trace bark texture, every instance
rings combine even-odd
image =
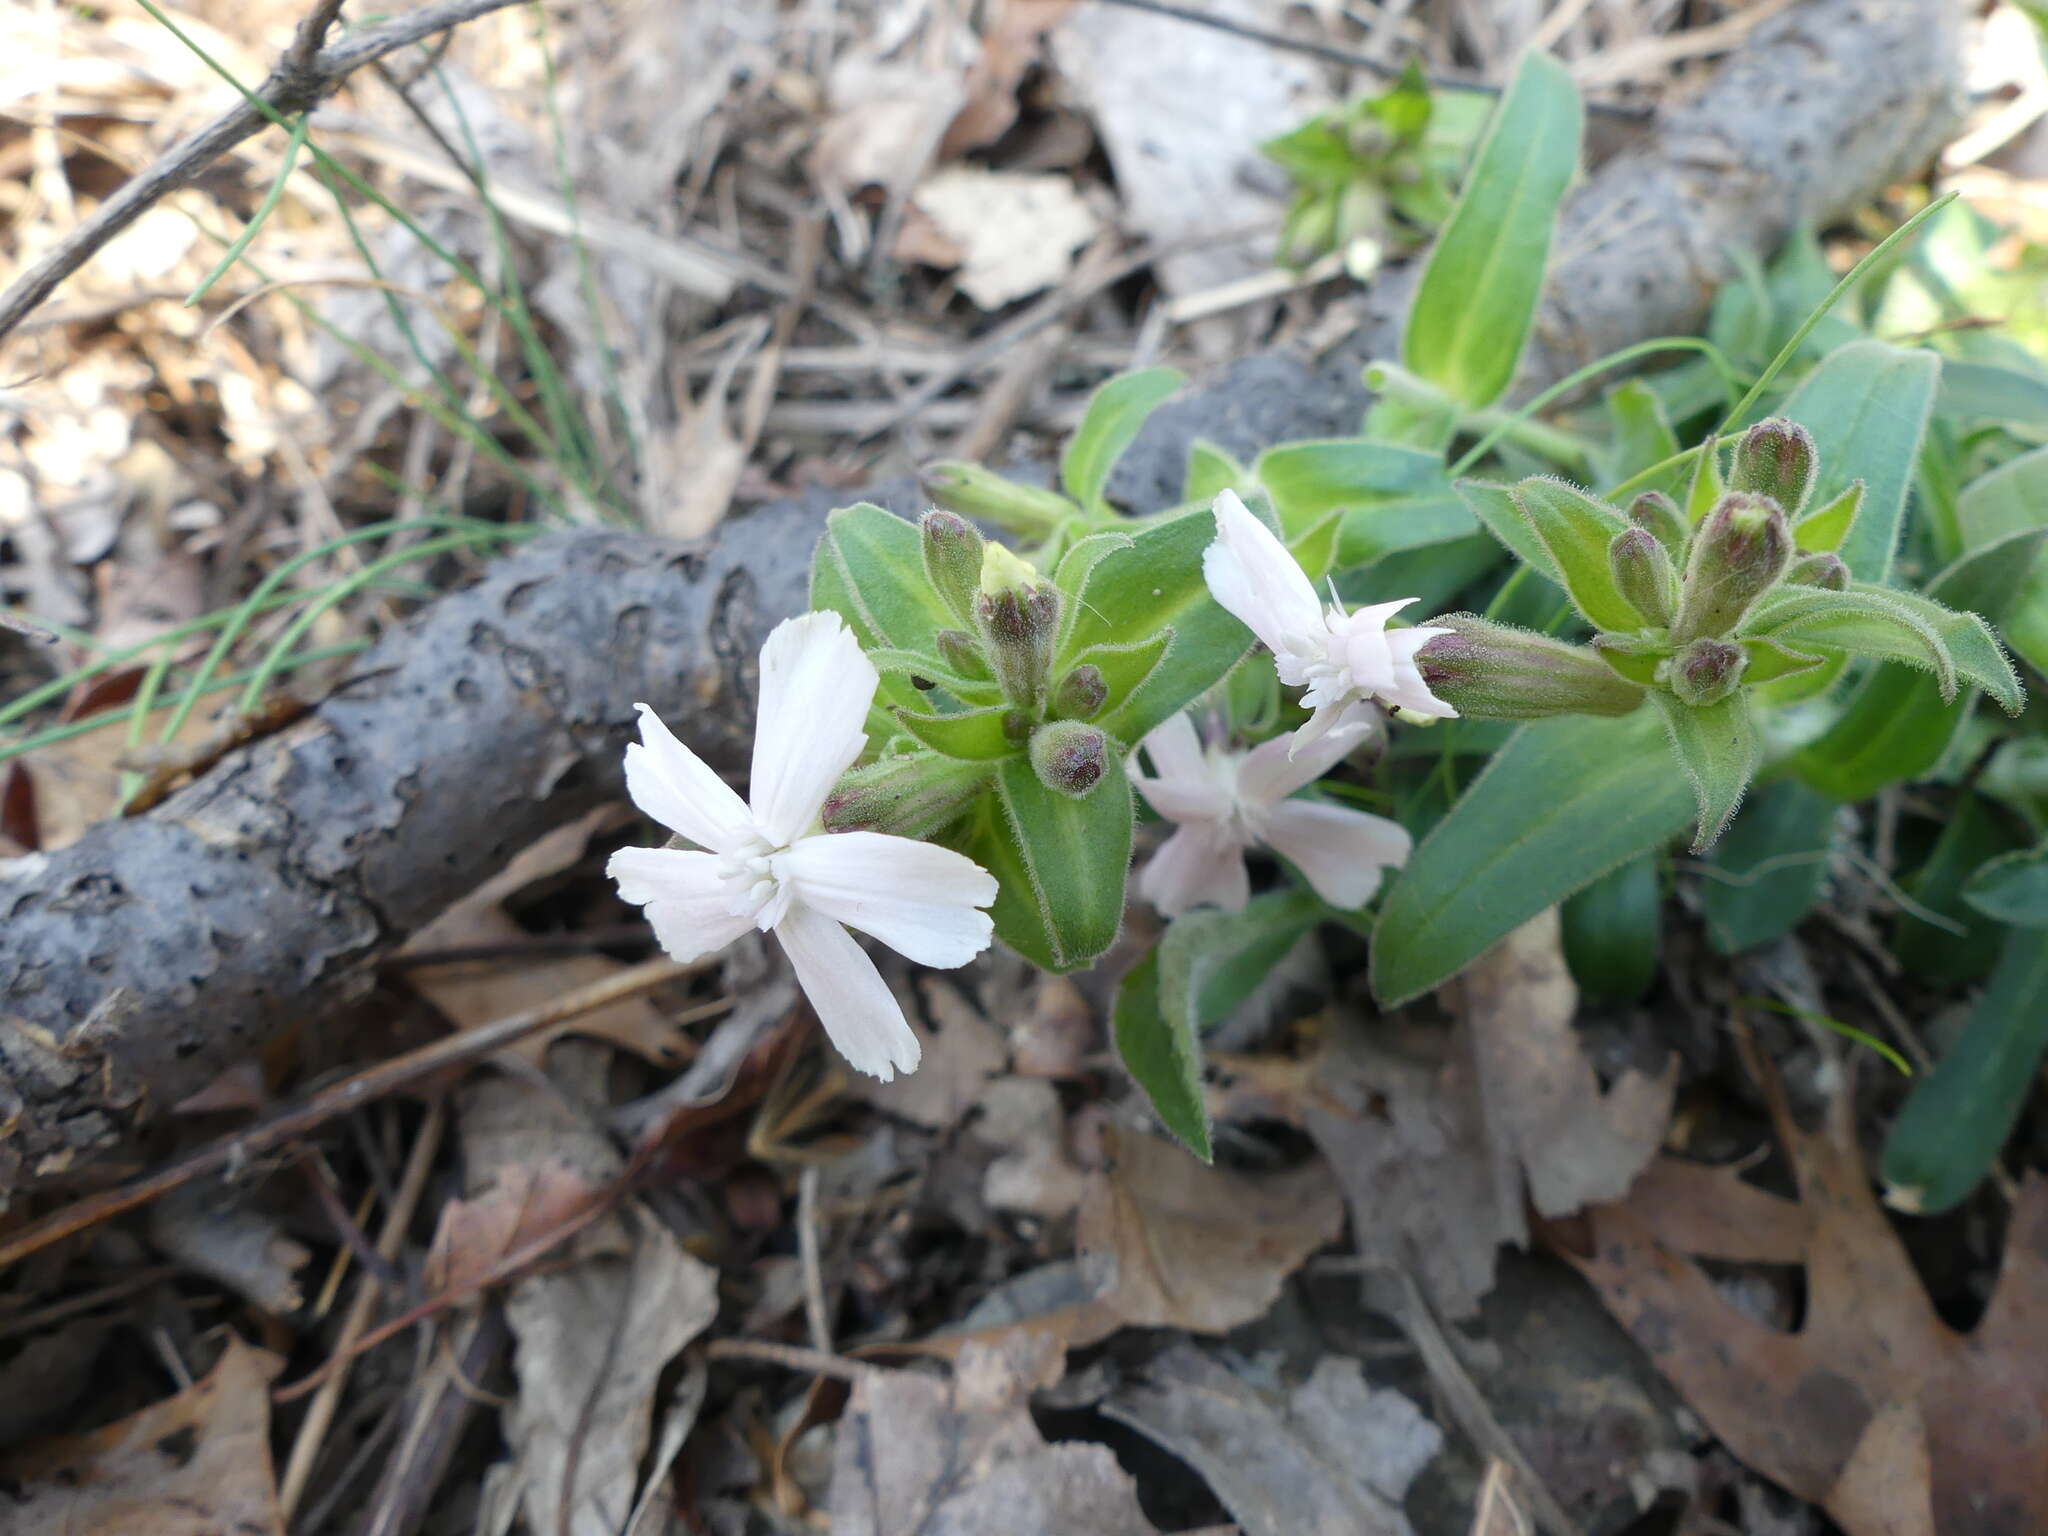
[[[634,701],[649,701],[713,764],[743,770],[754,699],[753,657],[768,627],[804,606],[809,554],[830,500],[816,497],[740,517],[696,549],[631,534],[581,532],[541,538],[383,640],[343,688],[300,724],[239,752],[147,816],[101,825],[72,847],[0,868],[0,1192],[64,1176],[129,1141],[153,1116],[271,1036],[361,994],[382,955],[543,832],[619,790]],[[1926,161],[1952,129],[1959,110],[1961,0],[1814,0],[1769,23],[1700,93],[1587,181],[1569,204],[1524,385],[1536,386],[1627,342],[1696,329],[1735,249],[1766,255],[1790,228],[1835,216]],[[1117,472],[1111,490],[1133,508],[1176,498],[1190,439],[1201,435],[1245,455],[1279,440],[1353,431],[1365,402],[1359,364],[1394,352],[1414,274],[1393,272],[1359,303],[1356,330],[1326,359],[1258,355],[1158,413]],[[868,497],[910,511],[913,486],[875,487]]]

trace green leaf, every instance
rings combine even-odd
[[[1811,553],[1834,553],[1840,550],[1853,529],[1863,504],[1866,492],[1865,483],[1860,479],[1853,482],[1829,501],[1808,512],[1794,527],[1795,542],[1799,549]]]
[[[1093,665],[1101,672],[1107,691],[1105,711],[1113,716],[1149,679],[1173,643],[1174,631],[1168,628],[1149,637],[1126,645],[1097,645],[1075,656],[1071,666],[1055,671],[1056,678],[1082,665]]]
[[[1612,539],[1632,526],[1624,515],[1565,481],[1535,476],[1517,484],[1512,499],[1549,554],[1576,608],[1596,629],[1626,632],[1643,627],[1644,620],[1616,587],[1608,551]]]
[[[1357,437],[1295,441],[1263,452],[1252,471],[1270,495],[1285,539],[1297,538],[1329,514],[1381,507],[1405,508],[1455,496],[1438,454]],[[1462,531],[1473,531],[1468,518]]]
[[[1061,631],[1055,653],[1065,648],[1085,610],[1079,601],[1095,565],[1110,553],[1135,547],[1132,534],[1113,530],[1092,534],[1075,541],[1060,558],[1054,570],[1053,582],[1066,595],[1062,606]]]
[[[1962,550],[1966,555],[2016,535],[2035,532],[2048,523],[2048,446],[2022,455],[1973,480],[1959,495],[1956,511]]]
[[[1528,522],[1516,500],[1517,487],[1467,478],[1456,481],[1454,487],[1475,516],[1506,548],[1538,573],[1562,588],[1564,579],[1551,555]],[[1638,627],[1633,619],[1628,628]]]
[[[1661,856],[1654,852],[1638,856],[1601,876],[1562,903],[1561,914],[1563,948],[1573,977],[1588,1000],[1607,1002],[1633,1002],[1643,997],[1655,979],[1660,954],[1662,921]]]
[[[1198,1032],[1186,1018],[1174,1019],[1162,1010],[1159,981],[1159,951],[1153,949],[1126,975],[1119,988],[1113,1011],[1113,1033],[1119,1056],[1135,1081],[1146,1093],[1163,1125],[1204,1162],[1213,1161],[1208,1117],[1202,1089],[1201,1049]]]
[[[1985,1176],[2011,1131],[2033,1085],[2048,1039],[2048,944],[2027,930],[2009,930],[1997,968],[1959,1037],[1934,1071],[1916,1084],[1888,1135],[1880,1167],[1890,1203],[1923,1214],[1935,1214],[1957,1206]]]
[[[1600,458],[1606,484],[1620,484],[1679,453],[1679,444],[1660,397],[1644,380],[1630,379],[1609,392],[1605,400],[1613,435],[1612,447]],[[1675,468],[1637,488],[1676,493],[1679,471]]]
[[[1693,785],[1700,818],[1691,851],[1699,853],[1713,845],[1730,822],[1755,771],[1759,750],[1747,692],[1740,689],[1717,703],[1699,707],[1687,706],[1664,692],[1650,695],[1663,719],[1673,752]]]
[[[1964,886],[1961,898],[1977,911],[2002,923],[2029,930],[2048,929],[2048,842],[2029,849],[2015,851],[1990,860]]]
[[[1961,418],[1987,419],[2038,426],[2048,424],[2048,382],[2026,372],[1985,363],[1943,358],[1941,383],[1934,406],[1938,414]]]
[[[1825,886],[1836,811],[1836,802],[1794,780],[1782,780],[1760,788],[1711,855],[1709,875],[1702,888],[1709,940],[1716,952],[1731,955],[1769,943],[1787,934],[1815,907]]]
[[[1956,690],[1956,663],[1938,630],[1902,601],[1893,589],[1853,588],[1839,593],[1817,588],[1783,587],[1765,598],[1750,615],[1742,637],[1763,636],[1803,651],[1823,647],[1905,663],[1935,673],[1944,702],[1953,700]]]
[[[809,602],[812,609],[837,611],[865,648],[932,653],[935,633],[956,623],[925,577],[918,527],[874,504],[860,503],[831,513],[813,557]],[[885,673],[880,691],[887,699],[922,709],[921,694],[902,675]]]
[[[1061,463],[1062,483],[1068,494],[1092,515],[1106,515],[1111,512],[1103,493],[1111,472],[1152,412],[1182,386],[1185,376],[1172,368],[1154,368],[1118,376],[1103,384],[1093,395],[1083,419],[1066,448]]]
[[[1932,598],[1909,590],[1866,588],[1853,583],[1849,592],[1883,596],[1915,616],[1937,635],[1951,658],[1958,677],[1984,691],[2009,714],[2017,715],[2026,703],[2024,689],[2017,674],[1989,625],[1977,613],[1959,612]]]
[[[1406,367],[1475,410],[1493,403],[1511,383],[1529,331],[1546,271],[1556,213],[1577,166],[1584,114],[1567,70],[1545,54],[1526,53],[1479,147],[1458,202],[1429,257],[1410,312],[1402,346]]]
[[[1250,632],[1210,597],[1202,569],[1202,555],[1214,538],[1214,515],[1202,510],[1148,526],[1135,534],[1129,547],[1109,551],[1091,566],[1074,606],[1076,617],[1057,664],[1062,671],[1092,646],[1134,644],[1172,629],[1174,641],[1140,692],[1095,723],[1130,744],[1220,679],[1250,647]]]
[[[1866,482],[1864,504],[1840,553],[1854,575],[1862,581],[1881,584],[1889,580],[1910,484],[1940,376],[1940,359],[1930,351],[1905,349],[1874,340],[1859,340],[1832,351],[1785,402],[1781,412],[1806,427],[1815,438],[1821,464],[1813,502],[1825,507],[1858,478]]]
[[[1757,685],[1807,673],[1825,664],[1825,658],[1791,649],[1767,638],[1753,637],[1740,641],[1749,659],[1743,675],[1744,685]]]
[[[1966,790],[1958,798],[1925,862],[1902,885],[1915,907],[1903,910],[1892,933],[1891,950],[1910,973],[1934,985],[1951,986],[1976,981],[1995,965],[2003,939],[2002,928],[1965,903],[1962,893],[1974,872],[1987,861],[2011,849],[2012,839],[1989,799]],[[1941,927],[1919,915],[1923,911],[1954,926]]]
[[[1886,667],[1874,670],[1858,684],[1848,703],[1827,731],[1796,754],[1793,764],[1802,779],[1817,791],[1847,804],[1867,799],[1889,785],[1918,778],[1938,764],[1967,717],[1966,711],[1944,707],[1938,682],[1929,674]]]
[[[1419,847],[1387,897],[1373,938],[1372,985],[1383,1006],[1394,1007],[1444,982],[1521,923],[1626,861],[1663,844],[1691,819],[1692,796],[1671,762],[1650,711],[1619,718],[1563,717],[1519,728]]]
[[[997,704],[950,714],[931,714],[898,707],[891,711],[896,722],[924,745],[948,758],[971,761],[991,761],[1020,753],[1023,745],[1010,739],[1004,728],[1004,719],[1014,711],[1007,704]]]
[[[919,479],[936,506],[994,524],[1028,540],[1048,540],[1062,524],[1078,515],[1079,508],[1054,490],[1020,483],[981,465],[960,461],[939,461],[924,467]]]
[[[877,646],[866,651],[870,661],[882,675],[900,675],[906,679],[920,678],[941,688],[963,702],[974,704],[994,702],[1000,695],[998,686],[993,680],[968,678],[947,666],[944,661],[924,653]],[[921,697],[926,691],[918,689]]]
[[[1006,758],[997,771],[994,794],[980,802],[963,850],[997,878],[1000,890],[992,911],[997,936],[1041,969],[1063,973],[1089,964],[1114,943],[1121,924],[1134,818],[1131,790],[1120,755],[1112,755],[1095,790],[1078,800],[1043,787],[1025,757]]]
[[[1190,443],[1182,500],[1194,504],[1208,504],[1224,490],[1240,490],[1251,478],[1243,466],[1228,452],[1205,439],[1197,438]]]
[[[1302,186],[1325,190],[1339,189],[1360,173],[1361,166],[1351,149],[1345,125],[1336,113],[1319,114],[1291,132],[1265,141],[1258,146],[1261,154],[1274,161]]]

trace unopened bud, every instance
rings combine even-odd
[[[1697,531],[1689,555],[1672,632],[1676,641],[1725,635],[1733,631],[1754,603],[1781,579],[1792,556],[1792,538],[1784,511],[1773,498],[1752,493],[1730,493],[1717,502]]]
[[[984,550],[974,614],[986,655],[1006,699],[1028,712],[1036,714],[1061,610],[1059,594],[1037,571],[1004,546],[989,543]]]
[[[991,764],[950,759],[928,751],[883,759],[844,774],[822,808],[821,821],[828,832],[869,830],[921,840],[939,831],[960,816],[991,779]]]
[[[1631,504],[1627,515],[1632,523],[1648,531],[1675,561],[1683,558],[1690,531],[1689,525],[1676,503],[1668,496],[1656,490],[1641,493]]]
[[[1813,489],[1817,460],[1814,439],[1806,429],[1785,418],[1773,417],[1759,422],[1746,431],[1735,448],[1727,488],[1732,491],[1761,494],[1773,498],[1790,518],[1798,517]]]
[[[1675,615],[1678,587],[1678,574],[1670,556],[1651,531],[1640,526],[1633,526],[1616,535],[1609,548],[1611,570],[1619,592],[1649,626],[1668,627]]]
[[[1785,579],[1788,583],[1815,587],[1836,591],[1846,591],[1852,576],[1847,566],[1838,555],[1829,552],[1805,555],[1793,561],[1787,571]]]
[[[1636,709],[1646,695],[1643,688],[1620,677],[1594,651],[1468,614],[1429,619],[1429,627],[1450,631],[1428,640],[1417,652],[1414,660],[1431,692],[1470,718],[1532,719],[1564,714],[1625,715]]]
[[[973,462],[947,461],[928,465],[920,474],[925,491],[939,506],[986,522],[1032,540],[1043,540],[1078,510],[1073,503],[1053,490],[1021,484]]]
[[[1089,720],[1104,707],[1108,698],[1108,686],[1099,668],[1091,664],[1084,664],[1071,670],[1055,687],[1051,700],[1051,711],[1056,717],[1078,720]]]
[[[973,602],[982,571],[985,542],[976,528],[954,512],[934,508],[925,512],[920,520],[922,560],[927,580],[949,608],[962,622],[971,622]]]
[[[1668,665],[1667,681],[1672,693],[1685,705],[1700,707],[1720,702],[1738,687],[1749,658],[1740,646],[1716,638],[1703,638],[1692,642],[1673,655]]]
[[[973,681],[986,681],[993,676],[986,658],[974,637],[959,629],[941,629],[934,634],[934,643],[942,660],[960,676]]]
[[[1081,799],[1094,789],[1106,769],[1110,740],[1100,729],[1072,721],[1056,721],[1040,727],[1031,737],[1029,755],[1033,769],[1042,784],[1058,793]]]

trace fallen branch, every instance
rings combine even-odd
[[[654,705],[703,756],[724,770],[742,770],[749,740],[755,652],[769,626],[805,606],[809,555],[830,499],[819,496],[737,518],[701,547],[587,531],[539,539],[381,641],[355,678],[301,722],[237,752],[146,817],[100,825],[69,849],[0,867],[0,1190],[63,1175],[127,1142],[146,1121],[274,1034],[361,994],[381,957],[537,836],[620,791],[620,758],[638,699]],[[1527,382],[1539,385],[1627,342],[1696,330],[1734,251],[1763,256],[1795,225],[1821,223],[1926,163],[1957,121],[1959,16],[1952,0],[1815,0],[1766,24],[1702,94],[1593,176],[1571,201]],[[1289,355],[1259,355],[1156,415],[1111,482],[1117,498],[1143,509],[1177,500],[1189,441],[1201,435],[1244,455],[1279,440],[1354,431],[1365,398],[1358,363],[1394,352],[1412,276],[1391,272],[1360,303],[1353,337],[1320,364]],[[868,495],[906,510],[915,488],[899,484]]]
[[[517,0],[445,0],[379,26],[366,28],[327,48],[321,46],[344,0],[319,0],[263,83],[222,116],[174,145],[145,170],[127,182],[45,256],[25,271],[0,296],[0,339],[7,336],[66,279],[151,206],[187,184],[235,146],[269,126],[312,108],[358,69],[434,35],[512,4]]]

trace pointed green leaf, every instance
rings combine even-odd
[[[1987,1174],[2014,1125],[2034,1083],[2048,1039],[2048,944],[2032,931],[2009,929],[2001,956],[1986,989],[1955,1042],[1933,1072],[1915,1084],[1889,1133],[1879,1169],[1892,1204],[1916,1213],[1936,1214],[1958,1205]]]
[[[1602,633],[1594,637],[1593,648],[1616,674],[1643,687],[1658,687],[1658,669],[1674,652],[1666,635]]]
[[[945,757],[971,761],[990,761],[1013,756],[1022,750],[1021,744],[1010,739],[1004,728],[1004,719],[1013,712],[1007,704],[997,704],[950,714],[931,714],[898,707],[892,711],[896,723],[920,742]]]
[[[1922,776],[1939,763],[1968,716],[1965,711],[1944,706],[1937,679],[1926,673],[1881,667],[1864,678],[1829,728],[1797,754],[1792,762],[1802,779],[1818,791],[1847,804],[1865,800],[1887,786]]]
[[[1438,454],[1357,437],[1291,442],[1264,452],[1254,465],[1254,475],[1270,494],[1285,539],[1295,539],[1332,512],[1354,513],[1387,507],[1399,513],[1448,501],[1460,507]],[[1388,548],[1403,547],[1432,540],[1395,541]],[[1459,532],[1473,532],[1473,524],[1467,515]]]
[[[1664,722],[1672,749],[1693,785],[1699,817],[1693,850],[1697,854],[1712,846],[1730,822],[1755,771],[1759,751],[1747,693],[1740,689],[1717,703],[1699,707],[1687,706],[1668,694],[1651,694]]]
[[[832,512],[814,553],[809,599],[812,609],[838,611],[864,647],[932,653],[934,633],[956,622],[926,579],[917,525],[870,503],[861,503]],[[885,674],[880,691],[885,699],[921,709],[920,695],[901,674]]]
[[[1988,624],[1976,613],[1956,611],[1940,601],[1909,590],[1866,588],[1856,583],[1850,592],[1884,596],[1914,615],[1940,638],[1961,680],[1982,689],[2009,714],[2018,714],[2025,704],[2024,686]]]
[[[1568,483],[1545,477],[1534,477],[1521,482],[1513,489],[1514,502],[1549,554],[1575,607],[1597,629],[1624,632],[1642,627],[1644,619],[1622,595],[1615,582],[1608,550],[1614,538],[1632,526],[1624,515]]]
[[[2048,382],[2033,374],[2007,367],[1944,357],[1941,382],[1934,406],[1937,413],[1948,416],[2048,426]]]
[[[1619,718],[1563,717],[1519,728],[1414,853],[1386,899],[1373,939],[1372,986],[1384,1006],[1393,1007],[1443,983],[1522,922],[1635,856],[1662,845],[1691,819],[1693,798],[1675,768],[1650,710]]]
[[[1821,465],[1812,500],[1825,508],[1856,478],[1866,481],[1864,504],[1839,552],[1859,580],[1878,584],[1889,580],[1906,500],[1940,375],[1940,358],[1924,349],[1909,350],[1866,338],[1833,350],[1786,401],[1781,411],[1814,435]]]
[[[1119,1056],[1135,1081],[1144,1090],[1163,1125],[1205,1163],[1213,1160],[1209,1121],[1202,1086],[1202,1064],[1199,1034],[1187,1018],[1166,1015],[1160,1002],[1159,951],[1155,948],[1127,973],[1120,984],[1113,1010],[1113,1033]]]
[[[1612,430],[1612,447],[1600,458],[1605,484],[1617,485],[1678,454],[1679,444],[1660,397],[1643,379],[1630,379],[1609,392],[1605,400]],[[1677,490],[1679,470],[1675,468],[1639,486],[1637,490],[1656,490],[1671,494]]]
[[[1431,252],[1409,315],[1402,353],[1406,367],[1474,409],[1492,404],[1512,382],[1531,324],[1546,271],[1557,210],[1577,168],[1583,116],[1577,93],[1566,70],[1546,54],[1526,53],[1477,151],[1456,206]]]
[[[1767,638],[1756,637],[1740,641],[1749,659],[1743,674],[1744,685],[1756,685],[1806,673],[1825,664],[1824,656],[1800,652]]]
[[[1971,481],[1958,498],[1956,512],[1962,551],[1967,554],[2017,534],[2033,532],[2048,524],[2048,446],[2022,455]]]
[[[1825,887],[1837,808],[1835,801],[1789,778],[1759,788],[1713,852],[1701,891],[1709,939],[1715,951],[1728,956],[1775,941],[1791,931],[1818,902]]]
[[[900,676],[906,680],[919,679],[943,689],[964,703],[976,704],[991,703],[1001,696],[994,680],[968,678],[949,667],[936,657],[924,653],[885,647],[873,647],[866,651],[870,661],[885,676]]]
[[[1528,522],[1516,500],[1517,487],[1467,478],[1456,481],[1454,487],[1474,515],[1499,542],[1540,575],[1562,588],[1563,577],[1551,555]],[[1637,627],[1632,619],[1628,628]]]
[[[1186,503],[1207,505],[1223,490],[1241,490],[1252,478],[1241,464],[1225,450],[1205,439],[1197,438],[1190,445],[1182,498]]]
[[[1853,529],[1865,497],[1866,487],[1863,481],[1857,479],[1828,502],[1807,513],[1794,527],[1795,543],[1800,550],[1811,553],[1838,553]]]
[[[1855,587],[1840,594],[1816,588],[1784,587],[1766,597],[1750,615],[1741,638],[1764,637],[1804,650],[1826,648],[1901,662],[1936,674],[1944,702],[1953,700],[1956,689],[1956,664],[1938,629],[1899,599],[1896,590]]]
[[[979,819],[965,851],[998,879],[1000,890],[992,911],[998,937],[1042,969],[1065,973],[1090,963],[1113,945],[1121,924],[1134,818],[1132,795],[1120,753],[1110,755],[1101,781],[1085,798],[1075,799],[1043,787],[1025,757],[1008,757],[998,768],[994,795],[981,803]]]
[[[1129,547],[1108,552],[1090,568],[1074,608],[1077,614],[1055,666],[1064,669],[1092,646],[1133,644],[1173,630],[1173,642],[1141,691],[1097,723],[1126,742],[1133,742],[1221,678],[1251,646],[1250,631],[1211,599],[1202,570],[1202,555],[1214,538],[1214,515],[1202,510],[1142,528]]]
[[[1185,377],[1172,368],[1154,368],[1118,376],[1103,384],[1095,393],[1061,460],[1062,484],[1069,495],[1091,514],[1104,515],[1111,512],[1103,493],[1111,472],[1153,411],[1181,387]]]
[[[1988,861],[1968,882],[1961,893],[1964,900],[1977,911],[2001,923],[2030,930],[2048,929],[2048,842],[2032,848],[2016,851]]]

